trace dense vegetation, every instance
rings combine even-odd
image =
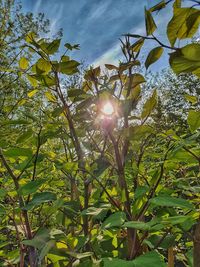
[[[192,5],[184,7],[181,0],[164,1],[145,11],[146,35],[125,34],[120,42],[124,59],[116,66],[107,63],[104,69],[91,67],[80,72],[81,64],[70,58],[70,51],[79,49],[79,45],[66,43],[63,55],[58,54],[61,44],[61,32],[52,40],[42,38],[48,31],[48,22],[41,13],[37,20],[30,14],[24,15],[12,1],[4,0],[0,2],[0,117],[0,266],[49,266],[62,267],[66,266],[147,267],[200,266],[200,186],[199,181],[200,159],[200,112],[199,108],[200,44],[195,38],[200,20],[199,1],[187,1]],[[143,45],[153,40],[157,46],[146,55],[145,65],[146,69],[160,58],[164,50],[169,51],[169,62],[172,70],[167,70],[155,79],[150,74],[145,77],[140,57]],[[169,44],[162,43],[155,35],[156,30],[155,13],[166,8],[171,8],[173,13],[166,30]]]

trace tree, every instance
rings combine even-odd
[[[191,259],[192,228],[199,221],[198,202],[199,192],[198,183],[200,159],[199,154],[199,112],[194,104],[190,109],[187,119],[188,126],[178,133],[177,129],[159,128],[153,112],[158,102],[157,92],[155,89],[135,116],[135,110],[141,98],[141,87],[145,82],[145,77],[138,72],[140,49],[146,37],[136,36],[140,40],[131,45],[132,36],[127,36],[121,42],[124,61],[117,66],[105,64],[109,74],[104,74],[99,67],[88,69],[85,73],[83,83],[76,88],[76,83],[64,83],[65,79],[78,73],[79,63],[68,56],[69,50],[78,49],[78,45],[65,44],[66,52],[59,58],[55,56],[60,47],[60,39],[47,40],[29,32],[23,46],[26,53],[30,53],[30,60],[21,58],[19,62],[23,66],[20,71],[22,81],[26,84],[27,94],[26,101],[16,106],[13,118],[2,123],[0,159],[1,157],[2,188],[0,192],[1,202],[0,214],[2,223],[2,248],[0,256],[7,265],[54,266],[147,266],[172,266],[181,262],[189,267]],[[151,33],[155,27],[150,13],[165,5],[162,1],[159,5],[145,12],[146,16],[147,34]],[[194,235],[194,267],[198,266],[198,223]],[[182,59],[182,54],[172,55],[172,61]],[[25,114],[21,111],[31,110],[33,114]],[[12,244],[5,242],[12,239]]]

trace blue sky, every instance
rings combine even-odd
[[[81,50],[72,55],[79,60],[83,60],[88,64],[93,64],[116,63],[120,56],[120,46],[119,39],[122,34],[130,32],[145,34],[144,17],[144,6],[149,7],[160,1],[154,0],[55,0],[22,0],[23,8],[26,11],[30,11],[36,14],[39,12],[45,13],[45,16],[50,19],[50,36],[53,36],[59,28],[63,28],[63,42],[80,43]],[[157,14],[158,24],[164,24],[168,16],[166,12]],[[163,39],[166,33],[162,31],[163,27],[157,34]]]

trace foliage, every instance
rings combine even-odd
[[[140,102],[142,95],[141,87],[146,81],[145,77],[138,72],[140,48],[149,38],[159,43],[159,47],[151,51],[146,60],[146,68],[161,56],[163,49],[171,49],[170,60],[172,69],[177,73],[191,72],[199,77],[199,61],[196,56],[200,44],[190,44],[181,48],[174,47],[176,39],[190,38],[195,34],[199,20],[198,8],[179,7],[180,1],[174,1],[174,12],[167,29],[170,46],[163,44],[153,35],[157,28],[152,13],[165,7],[167,2],[163,1],[145,12],[146,28],[147,36],[129,35],[122,42],[122,50],[125,59],[116,66],[106,63],[107,75],[98,67],[85,70],[84,78],[70,84],[64,81],[79,72],[80,63],[70,58],[68,52],[75,49],[80,49],[78,45],[64,44],[66,50],[60,58],[58,54],[61,44],[59,37],[52,40],[41,38],[33,32],[27,33],[22,48],[25,53],[11,63],[12,71],[5,69],[0,72],[13,78],[9,81],[2,80],[4,100],[1,105],[0,176],[1,187],[0,192],[0,258],[2,266],[138,266],[163,266],[182,263],[191,267],[191,255],[194,242],[194,267],[198,267],[199,257],[199,181],[200,152],[199,141],[200,112],[193,95],[188,94],[186,99],[191,102],[190,109],[186,111],[187,121],[186,127],[177,124],[172,127],[158,127],[158,122],[155,117],[155,109],[160,100],[155,89],[136,116],[134,112]],[[14,97],[17,81],[24,89],[22,95]],[[103,109],[106,102],[113,106],[113,111],[107,115]],[[130,41],[132,37],[139,39],[133,45]],[[12,92],[6,95],[6,88],[12,88]],[[180,25],[180,13],[183,18]]]

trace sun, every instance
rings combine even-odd
[[[113,105],[109,102],[108,102],[104,104],[101,110],[104,114],[109,116],[113,114],[114,113],[114,109]]]

